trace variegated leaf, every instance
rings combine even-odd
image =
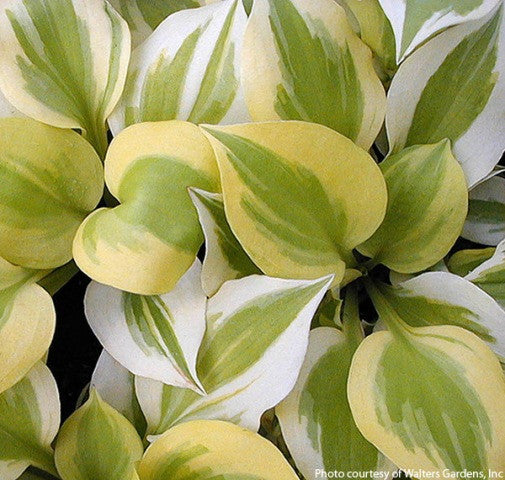
[[[387,196],[385,183],[380,170],[371,157],[345,137],[324,126],[302,122],[292,121],[251,124],[223,127],[207,128],[216,152],[222,179],[225,210],[229,224],[246,252],[258,267],[268,275],[289,278],[317,278],[327,274],[335,274],[335,285],[343,280],[346,267],[354,267],[352,249],[370,237],[383,220],[386,208]]]
[[[260,276],[251,276],[242,279],[226,282],[216,295],[209,300],[207,311],[207,330],[198,357],[197,368],[198,376],[208,395],[201,396],[190,390],[167,386],[157,382],[137,377],[137,395],[148,424],[148,433],[152,435],[162,434],[174,424],[196,419],[214,419],[231,421],[252,430],[258,430],[260,416],[284,398],[294,385],[306,351],[310,324],[317,307],[331,282],[331,277],[312,281],[283,280]]]
[[[482,263],[469,273],[465,278],[473,283],[483,290],[496,300],[505,312],[505,238],[497,247],[492,257]]]
[[[418,46],[434,35],[448,27],[479,19],[488,13],[499,4],[501,0],[379,0],[392,25],[395,34],[398,60],[402,60]]]
[[[374,70],[371,52],[353,31],[347,20],[344,10],[333,0],[255,0],[245,35],[243,57],[243,78],[247,104],[253,121],[292,120],[301,120],[323,124],[346,136],[365,149],[370,147],[378,134],[383,122],[385,111],[385,93],[380,81]]]
[[[38,360],[42,358],[49,348],[54,333],[56,318],[54,306],[50,295],[41,287],[35,283],[39,277],[43,273],[15,266],[0,258],[0,393],[10,388],[25,376]]]
[[[196,187],[214,191],[219,188],[218,172],[214,154],[210,144],[197,127],[186,122],[170,121],[135,125],[126,130],[111,143],[105,162],[105,175],[108,188],[122,205],[112,209],[99,209],[89,216],[81,226],[75,238],[73,252],[76,263],[85,273],[98,282],[137,294],[154,295],[165,293],[173,288],[181,277],[193,263],[203,238],[196,211],[187,192],[187,187]]]
[[[83,129],[86,136],[102,156],[106,152],[107,142],[105,122],[119,98],[123,89],[130,53],[130,36],[127,24],[105,0],[4,0],[0,10],[0,67],[2,71],[0,78],[0,87],[7,98],[18,110],[33,118],[58,127]]]
[[[468,216],[462,232],[463,237],[472,241],[486,245],[497,245],[505,236],[505,178],[496,176],[478,185],[470,191],[470,199]]]
[[[202,391],[196,372],[196,357],[205,332],[205,323],[206,297],[202,289],[200,279],[201,267],[198,259],[169,293],[158,296],[143,296],[125,292],[94,282],[89,285],[85,298],[85,310],[88,321],[93,331],[109,354],[134,374],[160,381],[166,384],[190,388],[198,392]]]
[[[75,132],[62,130],[42,124],[30,119],[14,118],[0,119],[0,181],[2,185],[0,196],[0,256],[14,264],[33,269],[51,269],[67,263],[72,257],[72,240],[80,224],[87,214],[94,209],[102,196],[103,186],[103,172],[101,162],[91,146]]]
[[[361,39],[372,51],[378,64],[380,70],[386,81],[397,70],[395,36],[390,21],[386,16],[380,4],[379,0],[337,0],[337,2],[350,12],[350,22],[354,18],[358,25],[358,31]]]
[[[446,139],[436,144],[410,147],[386,158],[380,165],[388,188],[388,206],[384,221],[374,235],[358,248],[360,252],[397,272],[404,273],[412,273],[427,269],[445,256],[459,237],[467,214],[468,204],[467,187],[463,171],[451,153],[450,144]]]
[[[495,252],[495,248],[489,247],[490,248],[478,249],[473,249],[461,250],[452,255],[449,259],[447,263],[448,270],[452,273],[464,277],[484,262],[492,257]]]
[[[141,122],[178,119],[198,123],[237,123],[247,121],[248,115],[240,83],[240,52],[247,18],[241,0],[224,0],[205,7],[177,12],[166,19],[149,38],[146,42],[134,51],[129,69],[127,85],[123,96],[109,122],[113,131],[116,135],[126,126]]]
[[[139,466],[139,475],[142,480],[202,480],[206,479],[266,480],[297,480],[297,476],[280,452],[267,440],[256,434],[227,422],[201,420],[189,422],[171,429],[148,448]]]
[[[123,416],[102,400],[95,390],[91,390],[89,400],[80,408],[64,423],[58,436],[55,451],[55,460],[59,476],[64,480],[138,480],[134,466],[141,458],[143,454],[143,446],[140,438],[132,425]]]
[[[146,422],[136,396],[134,380],[134,375],[119,363],[103,349],[95,368],[90,384],[90,389],[95,389],[103,400],[119,412],[133,424],[140,435],[143,436],[145,432]]]
[[[109,1],[128,23],[132,37],[132,48],[140,45],[156,29],[158,25],[170,15],[178,11],[191,8],[196,8],[211,2],[203,0],[111,0]]]
[[[344,309],[343,332],[331,327],[321,327],[311,330],[307,354],[295,387],[285,400],[278,405],[275,410],[280,422],[283,436],[298,468],[307,480],[322,478],[322,472],[359,472],[390,471],[394,468],[372,444],[365,440],[355,425],[347,399],[347,381],[352,358],[356,349],[364,337],[354,300],[347,296]]]
[[[502,473],[505,469],[505,412],[502,406],[505,401],[505,378],[496,356],[476,335],[462,328],[451,326],[434,326],[415,328],[406,325],[398,311],[379,293],[370,289],[380,316],[388,325],[389,331],[374,333],[365,339],[356,352],[350,369],[348,391],[350,406],[357,425],[363,435],[403,470],[418,472],[442,477],[468,471],[487,479],[490,470]]]
[[[481,20],[465,24],[448,30],[428,42],[403,63],[394,78],[389,91],[386,124],[391,149],[395,152],[412,145],[435,143],[445,138],[450,138],[455,156],[464,169],[468,184],[473,186],[489,173],[498,162],[505,147],[505,123],[499,120],[505,115],[505,106],[501,100],[505,94],[505,35],[503,7]]]
[[[221,194],[215,194],[196,189],[194,189],[189,193],[198,212],[200,222],[205,236],[205,257],[202,270],[202,286],[207,296],[213,296],[219,289],[225,281],[240,278],[257,273],[261,273],[244,251],[242,247],[234,235],[225,216],[224,205]]]
[[[42,362],[38,362],[21,381],[8,390],[0,394],[0,479],[5,480],[16,480],[29,465],[33,465],[50,473],[56,475],[51,444],[56,436],[60,423],[60,404],[58,391],[56,383],[50,371]]]
[[[443,272],[428,272],[392,287],[382,284],[377,285],[383,296],[407,324],[416,327],[443,325],[453,325],[464,328],[474,333],[487,343],[500,357],[505,358],[505,311],[486,293],[468,280],[452,274]]]
[[[0,91],[0,118],[19,117],[23,117],[24,115],[20,112],[5,98],[4,94]]]

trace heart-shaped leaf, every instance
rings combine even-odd
[[[197,214],[187,191],[188,187],[196,187],[212,191],[219,189],[218,171],[213,151],[208,141],[197,127],[188,123],[173,121],[134,125],[115,138],[109,149],[105,162],[105,175],[108,188],[122,205],[112,209],[99,209],[87,218],[78,231],[74,243],[74,258],[79,267],[94,280],[129,292],[146,295],[155,295],[169,292],[193,263],[203,240]]]
[[[317,278],[327,274],[335,274],[335,284],[341,283],[347,266],[352,268],[354,261],[351,250],[372,235],[384,218],[387,196],[385,183],[379,168],[370,156],[342,135],[324,126],[302,122],[290,121],[207,128],[214,145],[221,174],[226,217],[233,231],[244,249],[257,266],[268,275],[287,278]]]
[[[388,205],[385,219],[374,235],[358,248],[360,252],[398,272],[405,273],[412,273],[424,270],[441,260],[449,251],[459,237],[467,214],[468,202],[467,187],[463,171],[451,153],[450,144],[446,139],[437,144],[411,147],[389,157],[380,164],[388,189]]]
[[[94,209],[102,196],[103,186],[103,172],[100,160],[91,146],[75,132],[53,128],[30,119],[14,118],[0,119],[0,179],[2,186],[0,197],[0,256],[17,265],[37,269],[51,269],[67,263],[72,257],[72,240],[80,224],[87,214]]]

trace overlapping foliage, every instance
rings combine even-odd
[[[472,471],[479,478],[505,474],[505,256],[505,169],[499,162],[505,147],[505,18],[503,0],[148,0],[5,0],[0,11],[0,478],[83,480],[287,480],[324,478],[330,472],[389,475],[401,468],[432,478]],[[51,297],[77,270],[75,264],[92,279],[83,302],[88,323],[104,349],[92,377],[87,399],[61,426],[58,388],[45,360],[57,323]]]

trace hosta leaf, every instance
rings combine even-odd
[[[104,349],[96,365],[90,384],[90,389],[95,389],[103,400],[128,419],[135,427],[141,436],[144,434],[146,426],[145,420],[136,397],[134,381],[134,375],[125,368],[112,357]]]
[[[395,34],[398,59],[402,59],[425,41],[437,33],[451,26],[456,25],[481,18],[493,9],[500,2],[497,0],[379,0],[386,14],[390,20]]]
[[[389,303],[406,323],[415,327],[443,325],[453,325],[465,328],[478,336],[490,346],[499,355],[505,359],[505,313],[494,300],[481,289],[474,285],[468,280],[449,273],[441,272],[428,272],[401,283],[394,287],[380,284],[379,289]]]
[[[88,321],[93,331],[109,354],[125,367],[135,374],[161,381],[167,384],[191,388],[197,391],[201,391],[196,372],[196,356],[206,329],[205,320],[206,297],[202,289],[200,279],[201,267],[198,259],[194,264],[169,293],[159,296],[143,296],[121,291],[95,282],[91,283],[87,290],[85,300],[85,310]]]
[[[83,129],[87,137],[103,155],[106,148],[105,121],[119,98],[123,89],[130,52],[130,35],[126,23],[105,0],[7,0],[2,3],[0,14],[0,66],[3,73],[0,79],[0,86],[8,100],[20,111],[33,118],[58,127]]]
[[[17,117],[23,117],[23,114],[16,109],[5,97],[3,93],[0,90],[0,118]]]
[[[205,237],[206,252],[202,270],[202,283],[204,291],[209,297],[215,294],[225,281],[240,278],[260,272],[244,251],[242,247],[234,235],[225,217],[224,204],[221,194],[215,194],[196,189],[189,193],[197,210]]]
[[[397,154],[390,156],[380,164],[388,189],[388,207],[384,222],[370,239],[359,247],[360,252],[398,272],[411,273],[423,270],[433,265],[447,254],[459,236],[466,217],[468,205],[468,196],[465,178],[461,168],[451,153],[450,144],[446,139],[437,144],[410,147]]]
[[[380,4],[379,0],[337,0],[343,7],[348,9],[358,25],[360,37],[364,43],[368,45],[374,54],[384,74],[388,75],[392,75],[396,69],[396,50],[394,33],[389,20],[386,16]]]
[[[217,421],[194,421],[174,427],[149,447],[139,466],[139,475],[142,480],[184,480],[188,479],[201,480],[223,479],[238,480],[297,480],[297,476],[279,451],[267,440],[256,434],[229,423]]]
[[[404,324],[398,312],[379,294],[373,294],[375,306],[391,331],[374,333],[365,339],[356,352],[350,370],[348,392],[351,409],[357,425],[363,435],[402,469],[420,470],[442,476],[464,471],[479,472],[485,479],[488,475],[488,469],[502,472],[505,468],[505,413],[502,406],[505,401],[505,378],[496,356],[478,337],[462,328],[451,326],[436,326],[413,328]]]
[[[156,28],[158,25],[170,15],[180,10],[199,7],[207,3],[205,0],[111,0],[110,2],[128,23],[132,36],[132,46],[135,47],[142,43]]]
[[[174,424],[195,419],[214,419],[231,421],[252,430],[258,430],[260,415],[284,398],[294,385],[306,351],[310,324],[317,307],[331,282],[331,277],[312,281],[281,280],[262,276],[252,276],[226,282],[216,295],[209,300],[207,310],[207,330],[199,353],[197,367],[198,376],[208,395],[200,396],[191,390],[172,387],[137,377],[137,394],[148,423],[148,433],[154,435],[163,433]]]
[[[172,15],[160,25],[147,41],[133,52],[126,90],[109,123],[114,133],[118,133],[126,126],[140,122],[179,119],[197,123],[235,123],[247,121],[248,115],[240,85],[240,52],[247,18],[241,0],[225,0],[202,8],[185,10]]]
[[[478,266],[465,277],[470,281],[486,292],[498,302],[505,312],[505,239],[497,247],[492,257],[487,260]]]
[[[491,248],[460,250],[451,256],[447,263],[448,270],[452,273],[464,277],[484,262],[492,257],[495,252],[495,248],[489,247]]]
[[[472,241],[486,245],[497,245],[505,236],[505,178],[495,176],[485,182],[478,185],[470,191],[470,195],[469,210],[467,219],[463,229],[462,236]]]
[[[65,480],[137,480],[134,465],[143,455],[143,445],[133,426],[120,414],[101,399],[95,390],[91,390],[90,399],[80,408],[64,423],[58,436],[55,451],[55,460],[59,475]]]
[[[100,209],[89,216],[81,226],[74,241],[74,258],[80,269],[97,281],[125,291],[146,295],[162,294],[172,289],[180,278],[193,263],[203,239],[196,211],[187,192],[187,187],[197,187],[212,191],[219,187],[218,173],[213,151],[209,143],[197,127],[187,123],[175,121],[171,122],[146,123],[132,126],[115,139],[109,149],[105,163],[106,183],[111,192],[122,205],[112,209]]]
[[[395,152],[412,145],[436,143],[445,138],[451,139],[455,156],[462,165],[469,185],[474,185],[489,173],[498,162],[505,147],[505,124],[497,120],[505,114],[502,98],[505,90],[505,31],[501,9],[479,21],[471,22],[448,30],[428,42],[403,63],[394,78],[389,91],[386,124],[391,149]]]
[[[56,383],[50,371],[42,362],[38,362],[21,381],[8,390],[0,394],[0,477],[4,480],[16,480],[30,464],[56,475],[53,457],[53,451],[51,445],[58,431],[60,422],[60,404],[58,391]]]
[[[64,264],[72,258],[72,240],[81,222],[100,200],[103,188],[103,175],[101,162],[91,146],[76,133],[58,129],[27,119],[9,118],[0,120],[0,179],[2,186],[0,197],[0,256],[12,263],[25,267],[39,269],[50,269]]]
[[[283,436],[298,468],[307,480],[314,480],[321,477],[321,472],[337,471],[342,472],[365,472],[390,470],[391,466],[375,447],[364,439],[354,423],[347,398],[347,383],[349,370],[354,353],[363,337],[363,331],[355,331],[360,329],[359,318],[354,310],[351,317],[344,318],[344,332],[328,327],[317,328],[310,333],[308,351],[297,382],[292,392],[288,396],[275,410],[281,425]],[[348,299],[344,311],[349,312]]]
[[[55,328],[56,316],[51,296],[41,287],[35,283],[37,277],[27,271],[1,260],[1,268],[3,288],[0,292],[0,393],[11,387],[24,377],[37,361],[41,359],[48,349],[52,340]],[[10,277],[11,285],[6,284],[8,277]],[[3,268],[6,264],[10,268]]]
[[[382,125],[385,111],[385,97],[384,90],[374,70],[371,53],[353,31],[347,20],[344,10],[334,0],[255,0],[245,36],[243,58],[243,78],[249,110],[254,121],[287,120],[302,120],[326,125],[351,139],[367,150],[375,139]]]
[[[385,183],[380,170],[370,156],[343,136],[323,126],[297,121],[250,124],[208,129],[213,140],[221,174],[226,215],[231,227],[244,249],[259,268],[268,275],[291,278],[316,278],[329,273],[335,274],[335,284],[342,280],[346,266],[353,267],[352,249],[371,236],[383,220],[387,198]]]

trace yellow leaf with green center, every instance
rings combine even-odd
[[[403,273],[412,273],[424,270],[435,264],[446,255],[459,237],[467,214],[468,200],[467,187],[463,171],[458,163],[452,155],[449,142],[445,140],[437,144],[410,147],[385,159],[380,165],[385,178],[388,190],[388,206],[384,221],[374,235],[358,248],[360,252],[395,271]]]
[[[102,400],[95,390],[91,390],[89,400],[71,416],[63,425],[58,436],[55,449],[55,461],[58,472],[63,480],[136,480],[135,464],[141,459],[143,452],[143,446],[140,438],[132,425],[119,413]]]
[[[77,133],[48,126],[29,119],[7,118],[0,120],[0,179],[2,186],[0,197],[0,256],[14,264],[33,269],[52,269],[67,263],[72,257],[72,240],[81,222],[97,205],[102,195],[103,187],[103,169],[99,158],[91,146]]]
[[[385,112],[385,92],[374,69],[371,52],[353,31],[342,8],[334,0],[255,0],[244,39],[243,62],[243,78],[247,104],[253,121],[300,120],[322,124],[331,128],[346,136],[367,150],[375,139],[382,125]]]
[[[146,452],[138,468],[140,480],[210,480],[214,479],[247,480],[298,480],[297,476],[281,453],[267,440],[255,433],[232,424],[218,421],[192,421],[172,428],[150,446]]]
[[[353,249],[373,234],[384,218],[387,196],[385,183],[379,168],[368,154],[342,135],[324,126],[302,122],[290,121],[239,125],[227,127],[205,127],[214,145],[221,174],[226,217],[232,230],[246,252],[257,266],[268,275],[289,278],[316,278],[334,273],[336,285],[343,279],[346,267],[354,267]]]
[[[105,162],[105,175],[108,188],[121,204],[117,207],[100,209],[88,217],[81,226],[74,241],[74,258],[79,267],[94,280],[129,292],[145,295],[154,295],[169,292],[193,263],[203,240],[197,214],[188,193],[188,187],[195,187],[213,191],[219,189],[218,171],[212,147],[198,127],[183,121],[135,124],[117,136],[110,146]]]
[[[440,476],[468,470],[487,478],[489,470],[505,471],[505,412],[502,407],[505,397],[505,379],[497,358],[477,336],[461,328],[452,326],[434,326],[415,328],[406,325],[393,306],[372,286],[368,285],[375,306],[390,330],[373,334],[365,339],[356,352],[351,365],[348,389],[349,402],[357,425],[364,436],[402,469],[422,470]]]

